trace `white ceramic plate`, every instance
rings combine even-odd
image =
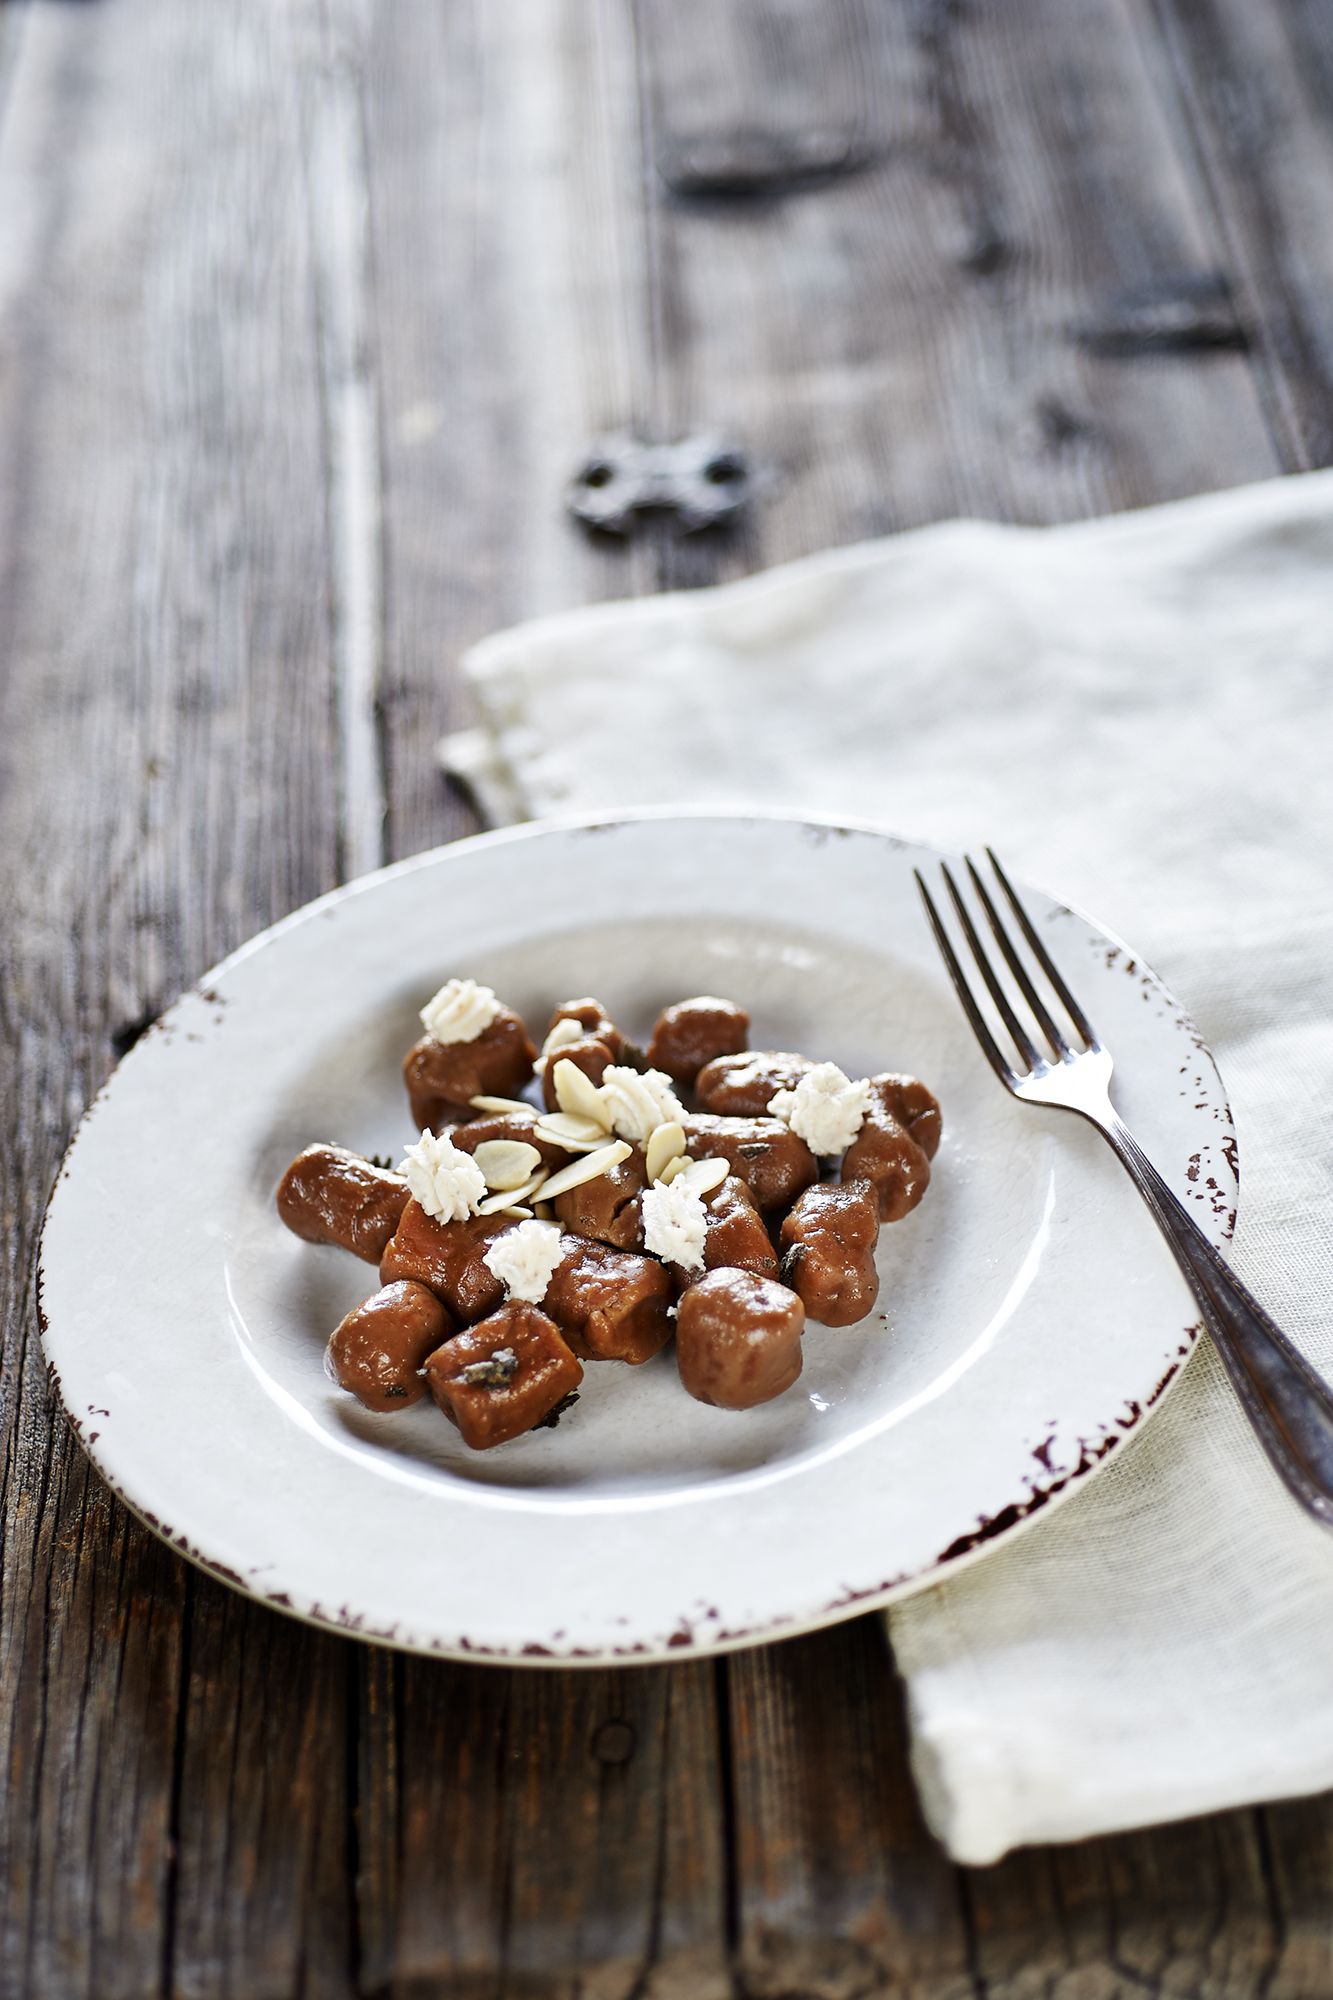
[[[1189,1297],[1124,1174],[1090,1127],[1010,1101],[976,1050],[923,923],[911,871],[939,857],[872,829],[713,813],[538,827],[464,841],[348,885],[263,934],[181,999],[123,1061],[81,1125],[58,1180],[45,1228],[41,1272],[46,1348],[65,1407],[99,1469],[134,1509],[175,1546],[241,1588],[288,1611],[415,1649],[469,1657],[557,1662],[680,1655],[805,1630],[899,1595],[988,1550],[1083,1480],[1131,1435],[1179,1370],[1193,1340]],[[670,1351],[641,1369],[590,1363],[579,1404],[559,1425],[485,1454],[470,1454],[430,1402],[378,1418],[335,1389],[321,1368],[327,1332],[376,1282],[368,1265],[298,1241],[277,1223],[271,1192],[288,1157],[317,1138],[394,1154],[411,1134],[398,1071],[422,1001],[453,972],[487,980],[537,1024],[558,998],[591,990],[641,1036],[662,1002],[700,990],[729,993],[751,1008],[757,1046],[800,1047],[860,1074],[891,1067],[921,1074],[942,1098],[946,1134],[924,1204],[881,1236],[882,1309],[857,1329],[808,1331],[802,1379],[783,1399],[739,1415],[697,1405],[680,1389]],[[1228,1234],[1235,1198],[1234,1139],[1220,1079],[1188,1019],[1152,974],[1088,921],[1033,893],[1051,947],[1116,1055],[1119,1105],[1215,1241]]]

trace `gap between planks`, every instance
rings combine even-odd
[[[344,881],[377,868],[385,858],[386,789],[380,692],[386,576],[380,423],[375,358],[369,162],[359,63],[347,28],[313,0],[302,0],[295,20],[305,59],[301,65],[304,162],[320,366],[320,397],[326,456],[326,516],[333,587],[330,614],[338,746],[340,874]]]

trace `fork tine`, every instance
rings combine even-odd
[[[1033,951],[1066,1011],[1089,1048],[1099,1047],[1097,1035],[1086,1015],[1078,1004],[1046,947],[1040,938],[993,850],[987,846],[985,851],[1000,885],[1029,945]]]
[[[1046,1007],[998,914],[988,890],[970,856],[964,856],[965,863],[971,880],[1005,960],[1057,1058],[1064,1059],[1072,1053],[1070,1043]]]
[[[972,955],[989,993],[1007,1028],[1022,1058],[1032,1070],[1040,1069],[1044,1060],[1039,1054],[1025,1026],[1015,1011],[982,944],[970,914],[948,866],[942,863],[941,870],[954,910],[966,936]]]
[[[930,926],[964,1011],[986,1058],[1001,1081],[1010,1089],[1018,1082],[1016,1073],[1006,1061],[988,1025],[977,1007],[970,988],[933,900],[919,869],[914,872]]]

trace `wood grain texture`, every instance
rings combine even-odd
[[[387,526],[383,694],[392,855],[412,851],[471,827],[434,769],[433,742],[446,722],[457,722],[447,671],[462,649],[499,623],[595,598],[652,588],[656,572],[644,547],[599,546],[572,531],[562,505],[564,487],[591,436],[644,410],[653,380],[647,336],[646,245],[633,44],[622,0],[590,0],[571,8],[514,0],[502,9],[438,8],[422,12],[408,33],[399,10],[371,7],[346,45],[361,69],[370,157]]]
[[[364,1988],[399,1995],[592,1994],[612,2000],[650,1993],[658,2000],[720,2000],[731,1991],[726,1962],[726,1873],[710,1668],[703,1664],[672,1670],[527,1674],[415,1660],[369,1659],[363,1731],[359,1901]]]
[[[1333,0],[1248,8],[1233,0],[1023,0],[1003,9],[865,0],[529,0],[407,8],[396,0],[4,1],[0,18],[0,814],[10,904],[0,988],[4,1537],[0,1597],[0,1995],[351,1995],[512,2000],[850,2000],[859,1995],[1323,2000],[1333,1984],[1332,1809],[1318,1799],[954,1871],[924,1835],[909,1783],[901,1706],[878,1622],[866,1621],[710,1665],[533,1676],[402,1658],[286,1623],[190,1569],[126,1515],[53,1416],[37,1345],[31,1275],[40,1211],[66,1135],[115,1058],[173,994],[244,936],[350,872],[471,829],[432,765],[434,737],[466,717],[449,674],[461,648],[501,622],[593,598],[705,583],[824,545],[964,511],[1045,522],[1225,484],[1331,457],[1327,192],[1333,137]],[[765,475],[760,503],[736,531],[681,540],[659,522],[623,547],[585,538],[563,516],[563,483],[603,429],[669,436],[717,425],[740,433]]]
[[[1297,0],[1295,5],[1249,7],[1226,0],[1185,5],[1179,0],[1155,0],[1155,13],[1174,64],[1180,119],[1190,136],[1244,319],[1253,330],[1254,349],[1271,421],[1288,463],[1307,468],[1333,461],[1333,245],[1327,225],[1328,190],[1333,183],[1333,28],[1326,0]]]
[[[791,101],[773,72],[857,73],[855,128],[864,134],[869,164],[820,188],[778,189],[770,201],[671,198],[658,221],[676,424],[716,410],[732,420],[775,474],[772,494],[739,561],[780,560],[824,544],[965,512],[1043,523],[1259,477],[1279,464],[1247,357],[1226,349],[1131,357],[1103,352],[1097,335],[1133,297],[1174,292],[1218,268],[1223,249],[1198,201],[1169,107],[1117,0],[1096,0],[1076,10],[1045,0],[993,11],[938,4],[882,9],[844,0],[814,16],[834,45],[820,59],[809,42],[772,41],[763,33],[770,11],[642,0],[659,156],[712,117],[718,135],[762,121],[769,98]],[[754,34],[737,49],[737,19],[750,21]]]
[[[1266,1989],[1267,2000],[1309,2000],[1333,1990],[1333,1923],[1330,1919],[1329,1891],[1333,1878],[1333,1811],[1327,1798],[1315,1798],[1268,1806],[1257,1816],[1272,1897],[1277,1944],[1272,1978]]]
[[[1034,1850],[1013,1855],[990,1871],[968,1871],[967,1884],[978,1977],[998,2000],[1029,2000],[1052,1992],[1190,1994],[1213,1996],[1265,1993],[1275,1964],[1275,1928],[1255,1814],[1243,1812],[1062,1849]]]
[[[0,540],[6,647],[0,823],[9,893],[3,986],[6,1245],[4,1657],[6,1690],[0,1984],[21,1995],[291,1994],[330,1932],[347,1978],[343,1780],[344,1729],[339,1645],[277,1622],[197,1578],[129,1518],[88,1468],[47,1397],[28,1282],[41,1208],[70,1126],[135,1031],[218,955],[335,879],[338,838],[328,657],[329,599],[320,414],[309,247],[293,134],[287,32],[264,7],[207,12],[146,3],[133,8],[27,7],[0,137],[4,362],[0,372]],[[321,1827],[334,1830],[337,1858],[282,1895],[283,1874]],[[302,1833],[264,1818],[283,1767],[304,1782]],[[246,1717],[261,1652],[268,1660],[262,1731]]]
[[[880,1620],[864,1621],[735,1657],[728,1668],[735,1814],[738,1970],[744,1992],[758,2000],[783,2000],[795,1994],[834,2000],[887,1991],[939,2000],[960,2000],[974,1991],[966,1911],[955,1872],[925,1833],[907,1770],[905,1723]]]

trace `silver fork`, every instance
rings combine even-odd
[[[1024,1021],[1001,981],[948,865],[941,869],[952,907],[982,980],[1022,1065],[1008,1059],[981,1009],[922,874],[915,873],[935,939],[981,1049],[1005,1088],[1022,1101],[1079,1113],[1102,1133],[1138,1188],[1177,1259],[1248,1418],[1276,1471],[1308,1513],[1333,1528],[1333,1390],[1285,1336],[1202,1233],[1119,1116],[1110,1098],[1113,1060],[1069,988],[992,851],[986,850],[996,881],[1028,951],[1022,951],[974,863],[964,857],[972,888],[1002,958],[1033,1018]],[[1067,1017],[1074,1035],[1060,1025],[1044,986]]]

